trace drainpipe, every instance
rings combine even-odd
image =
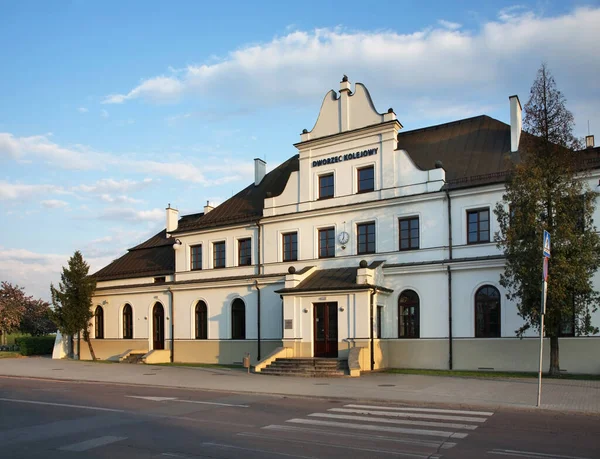
[[[375,362],[374,359],[374,340],[373,327],[374,323],[373,314],[373,310],[375,291],[373,288],[370,292],[370,349],[370,370],[373,371]]]
[[[261,292],[258,286],[258,281],[259,280],[255,279],[255,285],[257,292],[257,332],[258,330],[257,337],[257,361],[260,361],[261,357]]]
[[[453,368],[453,345],[452,308],[452,273],[450,264],[447,265],[448,287],[448,354],[448,366],[451,371]],[[448,236],[449,258],[449,262],[451,262],[453,258],[452,251],[452,212],[451,199],[448,188],[446,186],[445,193],[446,191],[448,210]]]
[[[258,281],[259,280],[255,279],[255,285],[257,292],[257,361],[260,361],[261,357],[261,292],[258,286]],[[261,255],[261,226],[259,221],[257,221],[257,274],[260,275],[262,270]]]
[[[174,294],[170,287],[169,286],[167,290],[170,295],[170,321],[171,335],[170,358],[170,362],[173,363],[174,361]]]

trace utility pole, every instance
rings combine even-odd
[[[551,253],[550,248],[550,234],[544,230],[543,237],[543,265],[542,288],[540,310],[540,334],[539,357],[538,385],[537,400],[537,407],[540,407],[541,403],[542,368],[543,366],[543,351],[544,329],[544,319],[546,303],[548,272],[548,264]]]

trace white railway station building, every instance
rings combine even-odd
[[[280,356],[348,358],[349,354],[357,355],[362,370],[385,368],[478,369],[537,371],[538,341],[535,330],[521,340],[514,333],[522,324],[516,304],[508,301],[499,281],[505,260],[493,241],[499,228],[492,209],[502,198],[510,158],[519,153],[521,133],[521,106],[517,96],[509,98],[510,126],[484,115],[405,132],[392,109],[378,113],[365,86],[342,79],[339,91],[327,92],[312,131],[304,130],[295,146],[297,154],[267,174],[265,162],[255,159],[255,182],[215,208],[207,205],[202,213],[180,216],[175,208],[166,208],[166,228],[98,272],[91,334],[96,355],[104,360],[135,351],[147,353],[147,361],[237,363],[249,352],[253,364],[276,351]],[[560,340],[561,368],[572,373],[600,373],[600,337],[573,337],[573,323],[566,323]],[[585,178],[594,189],[600,177],[600,159]],[[581,153],[600,158],[600,148],[592,147]],[[89,358],[86,346],[82,346],[82,358]],[[600,314],[593,315],[594,324],[600,323]]]

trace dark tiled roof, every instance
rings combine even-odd
[[[184,221],[180,220],[177,231],[172,234],[224,225],[250,222],[263,216],[264,198],[279,196],[284,190],[291,173],[300,169],[297,154],[266,175],[258,186],[252,184],[208,213],[195,218],[189,218]]]
[[[358,268],[353,267],[349,268],[338,268],[317,270],[306,279],[302,281],[299,285],[293,288],[285,288],[277,291],[274,293],[288,293],[301,292],[320,291],[343,290],[363,290],[373,288],[385,291],[392,291],[389,289],[367,284],[357,284],[356,280]]]
[[[472,177],[491,178],[506,171],[510,168],[511,133],[510,126],[487,116],[483,115],[440,125],[404,132],[398,133],[398,149],[406,150],[411,158],[420,169],[425,170],[434,169],[436,161],[440,160],[446,173],[446,180],[450,183]]]
[[[178,223],[178,230],[172,234],[224,225],[249,222],[262,217],[264,199],[268,196],[277,196],[282,193],[292,172],[300,168],[297,154],[266,175],[258,186],[252,184],[207,214],[200,213],[183,216]],[[173,249],[174,238],[166,238],[166,229],[146,241],[130,249],[128,253],[113,262],[93,275],[99,281],[140,277],[145,277],[172,274],[175,269],[175,257]]]
[[[109,280],[141,277],[160,276],[172,274],[175,268],[175,258],[174,251],[172,246],[176,239],[166,237],[166,230],[161,231],[146,241],[132,248],[124,255],[92,275],[97,281],[105,281]]]

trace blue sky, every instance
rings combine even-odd
[[[546,61],[577,120],[576,135],[586,136],[588,119],[593,133],[600,139],[600,51],[600,2],[510,2],[506,1],[422,2],[331,2],[172,2],[0,1],[0,265],[0,278],[24,286],[30,294],[48,299],[49,283],[58,281],[60,269],[74,250],[80,249],[95,271],[164,226],[164,209],[169,202],[185,214],[200,211],[207,200],[218,204],[253,180],[253,157],[265,158],[270,169],[294,154],[301,129],[312,128],[325,92],[338,87],[342,73],[367,86],[379,111],[392,107],[406,130],[483,114],[508,122],[508,95],[518,94],[524,104],[540,62]]]

